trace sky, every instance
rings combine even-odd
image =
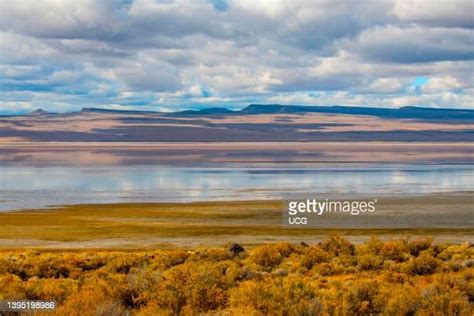
[[[113,1],[77,0],[0,0],[0,114],[26,113],[39,108],[54,112],[76,111],[83,107],[167,111],[220,106],[235,109],[254,103],[264,104],[337,105],[383,107],[417,106],[474,109],[474,1],[440,1],[405,0],[401,1],[261,0],[162,1],[152,0],[117,0]]]

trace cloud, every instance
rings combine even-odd
[[[438,77],[430,78],[427,82],[422,88],[422,91],[427,93],[434,92],[444,91],[449,90],[460,89],[464,87],[462,83],[459,82],[456,78],[449,76],[442,76]]]
[[[370,83],[367,87],[363,87],[358,90],[358,92],[363,93],[386,94],[403,92],[401,91],[407,88],[407,81],[399,78],[379,78]]]
[[[358,54],[365,59],[385,62],[410,63],[464,60],[470,60],[474,59],[474,32],[468,29],[454,28],[426,28],[418,26],[408,27],[398,27],[389,25],[386,26],[369,29],[361,33],[356,40],[350,42],[346,49],[351,52]]]
[[[27,1],[1,0],[0,5],[0,27],[4,30],[15,32],[41,38],[48,38],[65,39],[72,38],[76,39],[113,38],[120,35],[125,26],[120,18],[126,7],[119,1],[95,1],[91,0],[75,1],[71,0],[57,1],[51,0]]]
[[[415,23],[420,25],[449,27],[474,28],[474,21],[472,13],[474,10],[474,2],[468,0],[466,1],[439,1],[435,3],[430,0],[396,0],[393,9],[393,13],[401,22]]]
[[[175,67],[165,62],[161,62],[145,56],[132,62],[121,65],[113,69],[113,75],[116,81],[124,83],[128,87],[135,90],[162,92],[167,91],[175,91],[182,86],[179,78],[179,74]]]
[[[16,101],[19,112],[36,107],[65,111],[88,106],[123,108],[136,106],[145,109],[178,109],[216,105],[224,105],[234,108],[255,102],[262,103],[271,102],[332,105],[337,104],[376,106],[422,105],[472,108],[472,70],[474,66],[474,39],[471,1],[460,0],[439,2],[413,0],[337,2],[327,0],[261,1],[188,0],[166,1],[151,0],[59,1],[47,0],[29,1],[0,0],[0,113],[11,112]],[[410,88],[414,79],[425,76],[428,81],[417,89]]]

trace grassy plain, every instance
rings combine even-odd
[[[278,241],[297,242],[304,241],[310,243],[319,242],[329,235],[336,233],[344,236],[354,242],[360,242],[372,235],[387,238],[407,235],[434,236],[436,242],[461,242],[473,240],[474,230],[470,224],[472,220],[472,199],[469,195],[449,196],[433,196],[402,198],[386,198],[381,203],[379,213],[390,212],[390,216],[380,216],[377,226],[362,227],[353,218],[343,215],[346,226],[337,228],[327,226],[305,229],[290,229],[282,227],[282,205],[280,201],[250,201],[185,203],[73,205],[44,210],[29,210],[0,213],[0,247],[4,249],[21,248],[40,248],[63,249],[91,248],[140,249],[159,247],[192,247],[200,245],[220,245],[230,242],[236,242],[246,245],[251,245]],[[415,214],[417,216],[406,220],[413,223],[433,221],[433,225],[424,227],[411,227],[397,226],[396,221]],[[436,227],[436,220],[449,223],[450,218],[460,216],[458,223],[452,226]]]

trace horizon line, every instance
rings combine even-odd
[[[20,113],[4,114],[0,112],[0,116],[21,116],[33,114],[36,112],[42,112],[45,114],[61,114],[78,113],[97,110],[99,111],[122,112],[139,112],[146,113],[169,114],[184,113],[182,114],[191,113],[201,113],[207,110],[224,110],[229,112],[229,114],[242,112],[242,111],[251,107],[259,106],[264,107],[268,106],[308,108],[339,108],[368,109],[394,111],[405,109],[423,109],[449,111],[463,111],[474,112],[474,109],[462,108],[447,108],[423,106],[419,105],[412,106],[390,107],[365,106],[359,105],[321,105],[299,104],[262,103],[251,103],[239,109],[233,109],[223,106],[211,106],[198,109],[186,109],[174,111],[147,110],[137,109],[121,109],[106,107],[83,107],[79,110],[75,110],[62,112],[57,112],[45,110],[40,107],[29,112]]]

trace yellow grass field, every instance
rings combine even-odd
[[[369,228],[353,227],[334,229],[328,227],[301,229],[282,228],[282,205],[280,201],[225,201],[221,202],[138,204],[108,204],[67,206],[46,210],[31,210],[0,213],[0,248],[7,249],[24,248],[75,249],[144,249],[207,246],[218,246],[230,242],[237,242],[244,245],[254,245],[264,243],[282,241],[297,243],[303,241],[310,243],[319,242],[331,234],[336,233],[344,236],[353,242],[361,242],[374,235],[384,239],[411,235],[435,237],[435,242],[449,242],[460,243],[474,239],[474,229],[469,227],[445,228]],[[467,214],[472,211],[472,197],[465,194],[457,196],[427,196],[407,198],[387,198],[380,202],[380,212],[387,208],[396,213],[398,218],[403,218],[404,214],[417,213],[424,222],[446,212],[448,205],[454,211],[462,210]]]

